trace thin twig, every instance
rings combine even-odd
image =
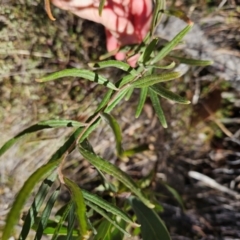
[[[200,181],[207,186],[211,187],[212,188],[228,194],[235,197],[235,198],[240,199],[240,194],[218,183],[213,179],[201,173],[194,171],[189,171],[188,174],[188,176],[197,180]]]
[[[225,133],[225,135],[231,138],[233,137],[233,134],[222,124],[219,120],[215,118],[214,114],[211,110],[206,104],[202,103],[203,106],[210,115],[210,119],[216,123],[218,127],[222,130],[223,133]]]
[[[45,4],[45,9],[47,13],[49,18],[51,19],[49,20],[55,21],[56,20],[53,16],[51,11],[50,0],[44,0]]]

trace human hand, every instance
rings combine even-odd
[[[121,46],[125,45],[130,44],[140,43],[146,35],[150,28],[152,16],[152,0],[107,0],[106,2],[101,16],[99,16],[98,8],[99,6],[99,0],[52,0],[52,3],[58,7],[72,12],[82,18],[90,20],[101,24],[105,26],[106,31],[107,43],[107,49],[109,52],[117,49]],[[135,67],[139,55],[138,54],[126,60],[131,66]],[[118,52],[115,56],[117,60],[122,60],[126,58],[126,54],[122,52]]]

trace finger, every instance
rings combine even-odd
[[[84,7],[88,7],[92,5],[93,5],[93,0],[86,0],[82,1],[76,0],[51,0],[52,3],[58,7],[63,9],[65,10],[69,10],[80,7],[82,8]]]
[[[106,35],[106,40],[107,50],[110,52],[120,47],[120,45],[118,41],[115,36],[112,35],[112,34],[109,30],[105,29]]]
[[[124,6],[129,6],[131,0],[111,0],[114,2],[118,4],[122,4]]]
[[[111,1],[103,10],[102,15],[101,17],[97,16],[98,18],[98,22],[99,22],[105,26],[108,30],[119,33],[133,34],[134,30],[134,27],[132,23],[128,18],[128,14],[123,7],[124,6],[116,5],[117,4],[110,5]]]
[[[130,1],[128,6],[129,10],[128,20],[132,23],[134,29],[133,33],[121,32],[117,38],[118,38],[120,45],[125,45],[129,44],[140,43],[149,31],[151,25],[152,15],[152,1],[150,0],[128,0]],[[112,0],[115,1],[120,1],[118,0]]]
[[[110,31],[106,30],[107,46],[107,50],[110,52],[114,50],[119,48],[120,47],[119,40],[118,40],[112,35]],[[128,59],[127,62],[128,62],[130,66],[135,67],[138,59],[140,55],[141,54],[136,54]],[[126,57],[126,53],[122,52],[118,52],[115,56],[116,60],[120,60],[121,61],[125,59]]]
[[[132,16],[132,20],[136,33],[139,34],[139,38],[141,38],[141,40],[145,37],[150,28],[151,24],[152,16],[152,1],[150,0],[132,0],[132,3],[130,11]]]
[[[131,57],[128,59],[127,60],[128,64],[132,67],[135,68],[137,64],[137,62],[140,56],[140,54],[135,54],[135,55]]]
[[[119,41],[114,37],[110,31],[106,30],[105,29],[106,34],[107,46],[107,50],[110,52],[119,48],[120,46]],[[121,61],[125,59],[126,55],[124,52],[118,52],[115,56],[116,60],[120,60]]]
[[[125,59],[126,55],[124,52],[118,52],[115,56],[116,60],[123,61]]]

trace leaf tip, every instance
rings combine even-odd
[[[155,205],[151,203],[150,204],[149,202],[148,207],[151,209],[155,208]]]
[[[35,79],[36,82],[42,82],[42,79]]]
[[[45,0],[45,9],[50,20],[54,21],[57,19],[55,18],[54,18],[52,14],[49,0]]]
[[[189,19],[187,23],[188,23],[189,26],[193,26],[194,24],[194,22]]]
[[[88,63],[88,65],[90,68],[94,68],[96,64],[91,62],[92,63]]]
[[[135,222],[133,222],[132,225],[134,227],[141,227],[141,224],[139,224]]]
[[[162,123],[163,128],[166,128],[164,129],[168,128],[168,127],[167,123]]]

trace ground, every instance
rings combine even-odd
[[[95,151],[119,166],[136,180],[146,177],[155,168],[154,175],[150,186],[164,210],[160,215],[166,224],[173,239],[240,239],[239,169],[240,121],[240,81],[226,81],[227,75],[219,75],[219,64],[213,67],[191,67],[179,81],[167,85],[171,89],[192,100],[193,105],[181,106],[168,101],[162,102],[169,125],[168,129],[163,129],[157,119],[149,102],[146,103],[142,116],[136,120],[134,116],[138,93],[135,91],[130,101],[122,103],[113,113],[120,123],[123,133],[123,147],[136,146],[146,143],[151,150],[123,160],[118,159],[114,153],[114,139],[107,125],[102,125],[91,138]],[[0,145],[23,129],[38,121],[57,117],[71,119],[85,120],[104,94],[104,89],[98,87],[94,84],[77,79],[55,81],[54,83],[40,84],[33,80],[51,72],[69,67],[88,68],[87,63],[95,60],[105,52],[105,37],[103,28],[90,22],[84,21],[68,13],[54,8],[54,14],[58,21],[52,22],[48,19],[43,7],[43,1],[31,1],[23,0],[18,3],[14,1],[3,1],[0,13],[0,126],[1,135]],[[1,194],[0,205],[0,223],[2,226],[9,205],[22,184],[33,171],[47,161],[56,148],[62,144],[70,130],[57,130],[31,135],[23,140],[0,158],[0,190]],[[209,41],[217,46],[218,50],[227,51],[238,59],[240,55],[239,34],[239,24],[240,12],[236,1],[227,1],[223,7],[217,8],[223,1],[202,1],[198,3],[186,1],[172,1],[179,8],[193,15],[194,20],[198,23],[205,22],[200,27]],[[65,172],[87,189],[93,189],[99,181],[94,170],[74,151],[69,157],[65,167]],[[184,210],[168,190],[165,183],[177,191],[183,199]],[[113,79],[123,73],[112,69],[103,73]],[[65,201],[69,196],[63,193],[60,200]],[[190,45],[184,45],[181,51],[185,51]],[[225,67],[221,65],[221,71],[226,72]],[[167,40],[169,35],[164,36]]]

